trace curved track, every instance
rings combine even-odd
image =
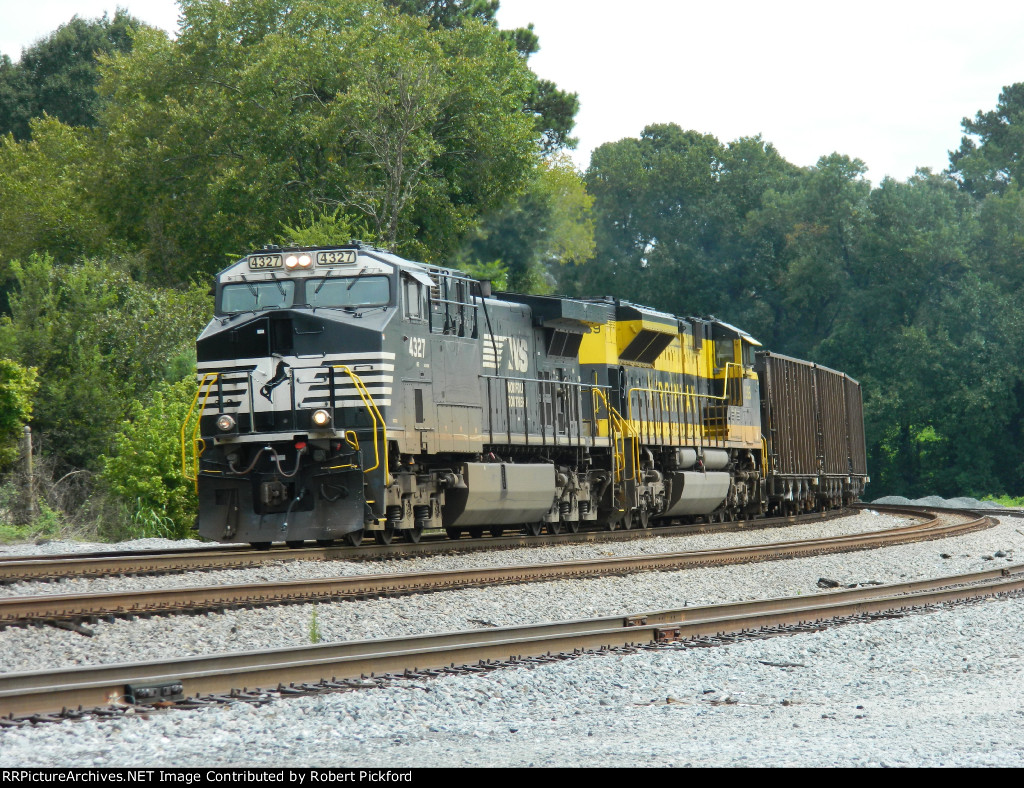
[[[512,536],[450,539],[439,533],[417,544],[399,543],[380,545],[286,548],[284,544],[265,551],[239,545],[211,545],[207,547],[179,549],[170,548],[142,551],[114,551],[45,555],[24,557],[0,556],[0,584],[79,577],[99,577],[115,575],[150,575],[209,570],[251,568],[262,564],[292,561],[377,560],[527,547],[542,545],[624,541],[699,533],[739,531],[786,527],[796,524],[826,520],[845,515],[846,509],[826,512],[744,521],[669,526],[646,529],[607,531],[589,531],[571,534],[529,536],[520,534]]]
[[[874,548],[968,533],[995,525],[995,519],[960,513],[944,518],[926,510],[901,507],[895,511],[918,518],[917,522],[899,528],[820,539],[791,541],[721,549],[503,567],[491,567],[438,572],[398,573],[251,584],[201,586],[127,592],[62,595],[54,594],[0,598],[0,625],[36,622],[78,622],[93,617],[196,612],[236,607],[416,594],[490,585],[595,577],[646,571],[663,571],[783,559]]]
[[[383,680],[429,677],[444,672],[477,671],[530,661],[565,658],[612,649],[654,647],[676,642],[688,646],[714,646],[741,638],[762,638],[882,617],[896,617],[912,611],[1024,592],[1024,564],[1003,569],[899,584],[824,593],[812,599],[804,596],[639,613],[635,615],[384,640],[358,641],[121,665],[0,676],[0,712],[8,725],[79,717],[86,713],[116,714],[138,704],[173,705],[191,695],[190,707],[235,700],[267,701],[271,697],[379,686]]]

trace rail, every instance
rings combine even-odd
[[[278,688],[282,694],[337,690],[379,686],[381,680],[366,680],[367,675],[426,677],[458,666],[495,667],[553,655],[573,656],[605,649],[690,641],[704,645],[718,645],[730,638],[757,637],[820,629],[828,623],[858,623],[877,615],[890,617],[943,604],[955,604],[1024,591],[1023,566],[1011,566],[1002,570],[801,596],[667,610],[637,611],[630,615],[388,639],[338,642],[272,650],[180,658],[138,663],[0,675],[0,712],[12,720],[38,721],[29,715],[44,715],[43,720],[81,717],[85,708],[108,708],[148,697],[165,705],[175,699],[236,691],[240,687]],[[163,702],[164,687],[172,699]]]

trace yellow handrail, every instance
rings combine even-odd
[[[592,405],[594,412],[595,424],[597,420],[597,397],[602,400],[609,415],[609,436],[612,440],[612,453],[615,466],[616,483],[635,478],[635,476],[626,477],[623,470],[626,464],[625,451],[625,438],[626,432],[635,439],[637,434],[630,423],[623,419],[620,413],[612,407],[604,391],[597,388],[592,388]],[[633,447],[634,462],[633,467],[634,475],[639,465],[639,440],[633,440]],[[621,442],[622,448],[618,448]]]
[[[182,471],[184,479],[194,482],[198,492],[198,473],[199,459],[205,450],[205,441],[198,437],[202,413],[205,409],[213,385],[220,376],[220,372],[204,373],[198,385],[197,390],[181,428],[180,435],[182,462]],[[201,394],[205,394],[192,433],[193,456],[192,461],[192,472],[189,476],[185,434],[187,427],[192,418]]]
[[[388,460],[386,428],[386,423],[361,378],[346,365],[335,365],[333,369],[338,369],[349,375],[359,395],[375,423],[380,425],[383,444],[383,452],[381,452],[378,442],[377,429],[373,434],[375,459],[375,465],[368,469],[364,470],[364,474],[368,474],[381,466],[383,453],[383,463],[385,474],[385,486],[391,483],[388,468]],[[349,435],[346,431],[346,441]]]

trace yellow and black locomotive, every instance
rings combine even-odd
[[[197,341],[199,393],[182,433],[183,462],[198,484],[200,535],[220,542],[359,542],[366,533],[387,544],[398,534],[417,542],[425,529],[445,528],[450,535],[521,528],[530,533],[576,531],[586,523],[606,528],[645,528],[656,520],[734,519],[844,505],[860,496],[867,481],[860,384],[840,372],[767,352],[748,333],[715,319],[683,318],[609,298],[577,299],[490,292],[490,285],[453,270],[411,262],[355,242],[344,247],[261,250],[237,262],[217,276],[215,317]]]

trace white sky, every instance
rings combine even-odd
[[[961,118],[995,107],[1001,87],[1024,79],[1024,3],[1001,0],[976,0],[967,4],[952,0],[859,0],[854,4],[822,0],[733,0],[715,3],[690,0],[502,0],[499,21],[506,28],[533,22],[543,48],[530,62],[536,73],[580,94],[581,108],[574,133],[580,140],[576,163],[585,168],[591,149],[605,142],[638,135],[649,123],[674,122],[727,141],[759,133],[793,163],[805,166],[834,151],[864,159],[874,183],[886,175],[905,180],[921,165],[940,171],[948,164],[947,152],[959,146]],[[140,19],[173,32],[178,20],[175,0],[0,0],[0,51],[17,61],[23,48],[74,16],[93,18],[121,6]]]

